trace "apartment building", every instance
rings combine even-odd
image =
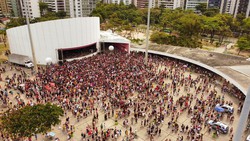
[[[28,14],[29,18],[33,19],[39,17],[40,17],[39,1],[40,0],[20,0],[20,1],[22,12],[23,17],[27,16],[25,15]],[[28,11],[27,9],[28,7]]]
[[[8,6],[11,11],[11,15],[9,16],[16,17],[22,17],[22,9],[20,0],[9,0],[8,5]]]
[[[239,3],[238,7],[237,14],[241,13],[246,15],[246,17],[249,17],[250,13],[250,0],[240,0]]]
[[[4,16],[2,12],[1,7],[0,8],[0,18],[2,18]]]
[[[184,4],[184,0],[158,0],[158,7],[162,7],[170,9],[172,9],[181,8],[179,7],[183,8]]]
[[[184,8],[188,10],[188,9],[195,10],[195,7],[200,4],[203,3],[208,3],[208,0],[186,0],[185,3],[185,4]]]
[[[42,1],[48,4],[48,8],[52,11],[55,12],[62,11],[66,11],[65,2],[65,0],[44,0]]]
[[[122,2],[123,4],[128,5],[132,4],[134,2],[131,0],[103,0],[104,3],[108,3],[119,4]]]
[[[245,15],[247,16],[245,17],[249,17],[250,7],[250,1],[248,0],[209,0],[208,7],[211,8],[218,8],[220,9],[220,13],[226,13],[236,15],[240,13],[244,14]]]
[[[9,5],[9,0],[0,0],[0,6],[3,16],[10,16],[11,10],[8,5]]]
[[[135,0],[132,2],[136,7],[141,8],[148,8],[148,4],[149,0]],[[151,0],[152,4],[151,2],[151,6],[152,8],[156,7],[156,0]]]
[[[95,10],[96,6],[97,0],[65,0],[65,6],[67,15],[71,17],[85,17],[90,15],[94,8]]]

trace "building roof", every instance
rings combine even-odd
[[[100,31],[100,42],[104,42],[115,43],[130,43],[130,40],[127,39],[121,36],[114,33],[111,32],[113,31],[109,31],[109,30],[107,31]]]
[[[7,21],[11,19],[4,17],[6,18],[2,18],[0,19],[3,23],[3,21]]]

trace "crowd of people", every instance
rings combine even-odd
[[[144,58],[143,53],[133,52],[129,54],[122,52],[105,52],[88,58],[66,62],[60,65],[55,64],[45,67],[39,67],[39,70],[34,79],[30,79],[25,71],[21,70],[17,73],[1,79],[6,82],[1,88],[0,98],[2,103],[6,105],[10,108],[20,108],[26,105],[31,105],[50,102],[61,106],[65,113],[66,120],[63,123],[63,132],[67,133],[67,137],[69,140],[75,136],[81,136],[81,140],[94,140],[98,141],[113,140],[132,140],[138,137],[137,130],[134,125],[140,124],[141,128],[146,128],[148,139],[153,140],[162,134],[162,126],[165,121],[172,134],[178,135],[176,141],[205,141],[202,129],[207,128],[209,132],[213,128],[206,124],[208,120],[221,121],[226,115],[232,123],[234,119],[234,114],[216,112],[214,108],[216,104],[227,104],[232,106],[241,110],[243,104],[244,96],[240,91],[224,79],[209,71],[198,66],[170,58],[153,55],[149,56],[148,64],[144,64]],[[92,116],[92,124],[82,128],[82,133],[79,135],[74,135],[75,130],[74,125],[70,122],[72,118],[82,121],[86,118]],[[105,128],[105,121],[111,119],[115,119],[116,125],[120,120],[126,130],[111,128]],[[187,114],[190,118],[190,123],[185,125],[178,122],[179,117]],[[228,94],[232,94],[240,101],[238,105],[224,98]],[[216,136],[219,136],[220,130],[213,130]],[[9,137],[1,133],[1,139],[3,140]],[[15,95],[15,101],[9,100],[11,95]],[[0,71],[3,73],[9,68],[3,67]],[[101,112],[104,116],[104,121],[99,117]],[[22,94],[27,98],[25,100],[20,98]],[[230,136],[232,136],[233,130],[231,126],[230,131]],[[166,141],[171,141],[171,139],[166,139]],[[57,140],[61,139],[58,136]]]

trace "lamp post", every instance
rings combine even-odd
[[[30,28],[29,15],[29,11],[28,0],[26,0],[26,20],[28,31],[28,32],[30,43],[32,54],[32,55],[34,66],[35,73],[39,72],[38,71],[36,59],[34,48],[32,37],[31,29]]]
[[[150,19],[150,7],[151,9],[150,5],[152,4],[152,0],[149,0],[148,4],[148,8],[147,23],[146,38],[146,44],[145,59],[145,63],[147,66],[148,62],[148,55],[149,41],[149,33]]]
[[[250,86],[247,93],[243,106],[240,116],[238,123],[237,129],[235,135],[234,133],[233,141],[240,141],[242,140],[242,136],[245,129],[245,127],[248,117],[250,109]]]

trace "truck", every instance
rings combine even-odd
[[[34,66],[31,60],[28,56],[16,54],[9,54],[8,57],[8,61],[15,64],[21,65],[26,67],[31,68]]]

